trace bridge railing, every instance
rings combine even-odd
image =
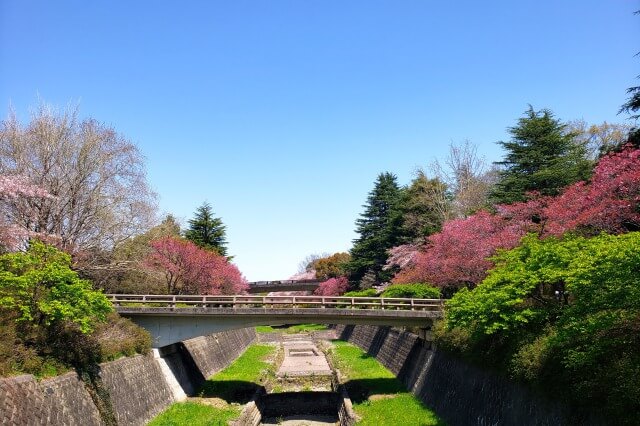
[[[262,281],[250,282],[248,283],[250,287],[261,287],[265,286],[266,287],[282,285],[309,284],[319,284],[324,280],[316,279],[305,279],[303,280],[282,280],[266,281]]]
[[[145,295],[123,294],[107,294],[108,299],[117,307],[155,307],[175,309],[190,307],[210,308],[231,308],[235,309],[250,308],[264,308],[268,309],[289,308],[303,309],[314,308],[409,310],[441,311],[443,307],[443,300],[439,299],[382,298],[376,297],[311,296],[265,296],[243,295]]]

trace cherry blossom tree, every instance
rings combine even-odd
[[[331,278],[319,284],[319,286],[314,292],[315,295],[328,296],[338,296],[343,294],[347,291],[349,283],[347,277],[340,277],[336,278]]]
[[[499,213],[495,215],[485,211],[481,211],[467,218],[452,220],[445,223],[442,231],[429,237],[425,251],[419,253],[414,257],[413,265],[400,271],[394,278],[393,283],[429,282],[441,287],[449,287],[472,286],[479,282],[486,276],[486,272],[492,265],[489,257],[493,255],[498,248],[512,248],[516,246],[521,238],[530,228],[525,223]]]
[[[561,194],[552,200],[544,210],[544,214],[548,217],[547,232],[553,235],[560,235],[569,231],[575,231],[583,234],[594,235],[603,232],[617,234],[640,229],[640,150],[628,146],[620,152],[608,154],[599,161],[589,182],[579,182],[569,187]]]
[[[35,199],[40,199],[53,198],[47,191],[40,187],[31,183],[26,177],[18,175],[0,175],[0,246],[7,251],[13,251],[24,248],[27,240],[34,237],[51,242],[51,238],[47,235],[39,232],[35,232],[30,229],[22,225],[22,221],[16,219],[16,211],[13,207],[16,205],[28,206],[29,201]],[[21,219],[30,218],[31,221],[35,221],[37,216],[36,210],[24,208]]]
[[[236,266],[228,262],[226,258],[210,251],[204,250],[187,240],[173,237],[165,237],[160,239],[150,242],[151,252],[144,260],[146,266],[164,273],[167,284],[167,292],[171,294],[238,294],[248,289],[248,284]]]

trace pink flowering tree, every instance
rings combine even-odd
[[[314,292],[315,295],[328,296],[338,296],[343,294],[347,291],[349,283],[347,277],[340,277],[336,278],[331,278],[319,284],[318,288]]]
[[[236,266],[228,262],[226,258],[213,252],[201,249],[191,242],[180,238],[170,237],[165,237],[151,242],[150,241],[151,251],[144,260],[144,264],[151,269],[163,272],[167,283],[167,293],[172,294],[236,294],[241,293],[248,289],[248,284]]]
[[[0,245],[4,250],[11,251],[15,251],[26,246],[26,242],[31,238],[38,238],[47,242],[55,242],[55,239],[48,235],[41,232],[36,232],[32,230],[30,225],[36,224],[37,211],[33,208],[29,208],[34,200],[48,198],[52,198],[48,192],[40,187],[31,183],[28,179],[22,176],[14,175],[6,176],[0,176],[0,211],[2,215],[0,217]],[[17,217],[14,210],[15,205],[23,205],[26,212],[31,212],[31,215]]]
[[[405,269],[414,266],[416,258],[420,252],[420,247],[416,244],[405,244],[391,248],[388,252],[389,256],[386,264],[384,268],[386,270],[393,268]]]
[[[441,287],[473,286],[485,278],[489,269],[493,267],[491,259],[499,249],[515,248],[526,233],[536,233],[543,238],[550,235],[558,236],[570,231],[593,236],[602,232],[616,234],[640,229],[640,150],[628,146],[620,152],[607,155],[596,165],[591,181],[574,183],[555,197],[541,197],[533,193],[527,202],[496,206],[496,214],[481,211],[465,219],[458,219],[446,222],[441,232],[431,235],[422,249],[412,257],[393,279],[393,283],[431,282]],[[391,250],[400,253],[407,250],[402,246]]]
[[[569,187],[558,196],[553,199],[545,209],[544,213],[548,218],[547,232],[552,235],[560,235],[569,231],[575,231],[583,234],[594,235],[603,232],[614,234],[640,230],[640,150],[628,146],[620,152],[610,154],[602,158],[596,166],[590,182],[579,182]]]
[[[413,254],[411,258],[394,278],[393,283],[429,282],[443,288],[458,288],[462,286],[472,287],[484,279],[487,272],[493,265],[490,259],[500,249],[510,249],[518,245],[520,240],[526,233],[533,232],[540,234],[543,230],[547,220],[544,214],[544,209],[548,202],[548,197],[541,197],[536,194],[530,194],[531,200],[524,202],[497,206],[497,212],[493,214],[483,210],[469,217],[451,220],[445,223],[441,232],[429,236],[423,249]],[[406,248],[398,250],[398,253],[407,252]]]

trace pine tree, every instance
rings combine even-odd
[[[498,142],[506,151],[506,158],[497,164],[503,167],[499,172],[499,179],[492,193],[492,198],[495,203],[506,204],[526,200],[527,192],[537,192],[543,195],[557,195],[561,189],[575,182],[589,178],[592,164],[586,157],[585,145],[575,141],[574,135],[566,132],[566,126],[553,116],[552,112],[545,109],[537,112],[530,106],[516,126],[509,128],[512,140]]]
[[[401,234],[399,217],[396,213],[401,194],[401,190],[398,185],[396,176],[387,172],[379,175],[376,181],[374,188],[369,194],[367,202],[364,206],[365,210],[356,222],[356,231],[359,235],[350,253],[352,258],[348,266],[350,273],[350,280],[353,284],[358,283],[367,273],[374,274],[377,282],[389,281],[391,273],[382,270],[388,257],[387,250],[393,247],[399,243]]]
[[[198,246],[204,249],[214,251],[223,256],[227,256],[226,239],[226,231],[221,219],[215,217],[210,204],[206,202],[196,210],[194,218],[189,221],[189,227],[185,232],[185,238],[191,241]]]

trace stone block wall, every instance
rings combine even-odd
[[[143,425],[161,412],[170,404],[174,402],[172,393],[162,372],[152,355],[143,356],[139,355],[132,357],[124,358],[101,365],[100,375],[104,386],[108,390],[117,422],[122,425]]]
[[[188,351],[197,367],[205,378],[209,377],[227,366],[241,354],[256,338],[256,333],[254,328],[244,328],[246,329],[231,330],[187,340],[183,342],[184,346]]]
[[[25,375],[0,379],[0,424],[25,426],[44,425],[85,426],[102,425],[103,422],[91,396],[84,383],[74,371],[60,376],[39,381],[30,375]],[[159,365],[152,355],[139,355],[101,364],[99,374],[103,387],[108,393],[111,406],[119,425],[144,425],[174,401],[173,394]],[[224,332],[183,342],[184,346],[193,359],[191,369],[194,365],[202,371],[194,372],[198,375],[208,377],[228,365],[240,355],[255,338],[255,330],[251,328]]]
[[[581,419],[565,407],[552,401],[547,401],[526,388],[488,371],[484,371],[446,353],[432,349],[431,344],[420,339],[415,335],[386,327],[364,326],[346,326],[340,325],[335,328],[339,338],[353,343],[374,357],[398,377],[408,389],[449,424],[456,425],[558,425],[578,423],[584,425],[601,425],[597,419]]]
[[[38,382],[32,375],[26,375],[10,378],[0,379],[0,425],[22,425],[26,426],[41,425],[58,425],[83,426],[98,425],[102,424],[98,411],[84,385],[75,373],[69,373],[56,377]]]

